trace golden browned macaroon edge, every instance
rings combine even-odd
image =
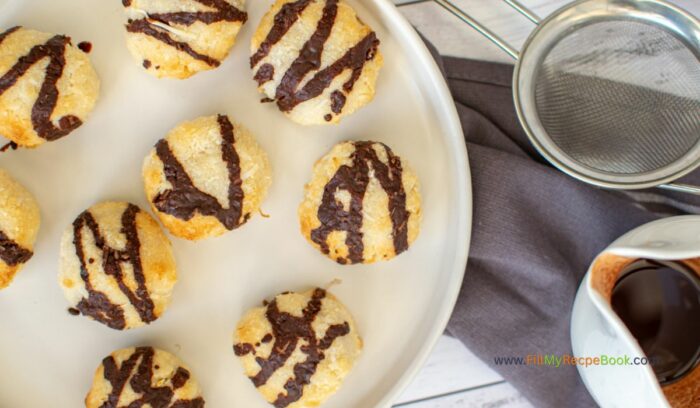
[[[33,251],[41,222],[40,210],[35,198],[26,188],[17,181],[6,171],[0,168],[0,199],[1,213],[10,212],[15,213],[11,215],[16,221],[17,226],[12,232],[6,231],[2,231],[12,240],[19,245],[28,250]],[[23,268],[26,263],[10,266],[0,259],[0,291],[10,285],[19,271]],[[0,224],[0,231],[2,227]]]

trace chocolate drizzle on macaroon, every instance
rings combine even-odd
[[[377,52],[379,42],[374,32],[370,32],[358,43],[349,49],[340,59],[321,69],[321,59],[325,44],[329,38],[337,17],[339,0],[326,0],[321,17],[314,32],[303,46],[298,55],[283,76],[275,92],[275,99],[280,110],[287,113],[303,102],[319,96],[330,86],[334,79],[348,69],[352,70],[352,76],[342,85],[342,90],[333,90],[331,110],[336,115],[341,113],[346,101],[346,94],[350,92],[359,78],[366,62],[373,60]],[[273,26],[250,60],[251,68],[255,68],[270,52],[273,46],[282,39],[310,3],[310,0],[298,0],[284,4],[274,18]],[[255,79],[260,86],[271,80],[274,73],[266,64],[262,64],[255,74]],[[315,71],[313,77],[300,87],[306,76]],[[330,121],[326,115],[326,121]]]
[[[24,248],[11,239],[0,229],[0,259],[9,266],[15,266],[27,262],[33,255],[32,251]]]
[[[203,5],[216,10],[214,11],[198,11],[192,12],[186,11],[158,13],[149,13],[149,18],[160,22],[171,23],[189,26],[198,21],[208,25],[222,21],[233,22],[240,22],[245,23],[248,17],[246,12],[240,10],[231,4],[224,0],[193,0]]]
[[[384,144],[366,141],[353,142],[355,150],[350,157],[352,164],[341,166],[325,187],[322,201],[317,214],[321,226],[311,231],[311,240],[319,245],[323,253],[329,254],[330,250],[327,241],[331,231],[346,232],[345,242],[348,249],[348,258],[337,258],[337,263],[362,263],[364,247],[362,230],[363,220],[363,202],[370,180],[370,171],[379,182],[389,199],[389,212],[392,224],[392,234],[396,256],[408,248],[408,230],[407,223],[410,215],[406,207],[406,194],[403,186],[402,175],[403,171],[400,158],[394,155],[391,149]],[[336,198],[337,191],[345,191],[350,194],[350,202],[348,211]],[[385,149],[388,160],[386,164],[379,159],[374,148],[375,144]]]
[[[16,27],[11,27],[11,28],[1,33],[0,34],[0,46],[4,40],[11,34],[15,32],[21,28],[21,26],[14,26]]]
[[[120,408],[126,405],[119,405],[121,395],[128,381],[130,387],[139,397],[128,405],[129,408],[140,408],[146,405],[155,408],[202,408],[205,404],[204,400],[200,397],[190,400],[180,399],[173,401],[175,391],[183,387],[190,379],[190,372],[182,367],[178,367],[169,384],[165,383],[156,385],[153,384],[154,365],[153,363],[155,352],[152,347],[140,347],[135,349],[133,354],[118,366],[113,356],[109,356],[103,359],[104,377],[111,385],[111,391],[107,399],[99,408]]]
[[[260,45],[258,49],[250,58],[250,65],[252,69],[264,58],[268,55],[274,45],[281,40],[291,27],[298,19],[300,15],[311,2],[311,0],[297,0],[297,1],[285,3],[274,17],[274,22],[272,27],[265,39]]]
[[[152,23],[145,19],[131,20],[126,27],[127,31],[133,33],[141,33],[156,39],[182,52],[186,53],[195,59],[203,62],[213,67],[218,67],[221,62],[214,58],[195,51],[188,43],[176,40],[165,30]]]
[[[0,153],[3,153],[9,150],[17,150],[18,146],[19,147],[17,143],[15,142],[8,142],[0,148]]]
[[[43,44],[34,45],[28,53],[20,58],[0,79],[0,95],[14,86],[19,79],[34,65],[45,58],[49,58],[49,62],[45,70],[45,76],[37,98],[33,106],[31,114],[32,125],[38,136],[48,141],[52,141],[65,136],[82,125],[82,121],[74,115],[67,115],[57,119],[58,126],[54,125],[51,116],[56,106],[59,95],[57,84],[62,75],[66,63],[65,54],[66,47],[70,45],[70,38],[62,35],[56,35]],[[0,34],[0,45],[10,35],[20,29],[20,27],[14,27]]]
[[[278,408],[284,408],[297,401],[302,397],[304,387],[309,384],[318,367],[319,363],[325,358],[324,351],[330,348],[335,340],[350,333],[350,326],[348,322],[332,325],[327,329],[322,339],[317,338],[312,324],[322,307],[322,301],[326,296],[326,290],[317,288],[299,317],[279,310],[276,298],[267,304],[266,317],[272,327],[272,333],[267,335],[263,339],[263,343],[268,342],[274,339],[270,354],[267,358],[255,357],[261,370],[250,379],[257,388],[265,385],[275,372],[284,366],[297,348],[305,355],[305,359],[295,364],[293,368],[294,376],[288,379],[284,386],[286,393],[280,393],[272,404]],[[234,345],[235,354],[239,356],[255,353],[255,349],[252,345],[244,343]]]
[[[274,67],[270,64],[266,63],[261,66],[258,70],[254,76],[254,80],[260,85],[261,85],[271,80],[274,76]],[[267,98],[270,101],[274,101],[273,99]]]
[[[136,217],[140,210],[136,205],[129,204],[122,215],[121,222],[121,233],[125,234],[126,244],[123,250],[116,249],[109,246],[105,238],[100,231],[100,227],[92,214],[87,210],[80,215],[73,223],[73,242],[77,257],[80,263],[80,276],[84,282],[88,297],[81,300],[75,308],[81,313],[105,324],[114,329],[122,330],[127,326],[122,306],[112,303],[108,296],[94,288],[91,282],[91,268],[100,268],[109,276],[116,281],[120,290],[128,299],[144,323],[150,323],[157,318],[154,311],[154,304],[147,289],[140,253],[141,246],[136,225]],[[94,244],[101,253],[102,258],[100,266],[86,260],[86,252],[84,246],[86,229],[92,236]],[[133,277],[137,286],[135,292],[126,284],[123,264],[131,265]]]
[[[247,221],[248,214],[242,217],[242,208],[244,196],[241,176],[240,159],[235,149],[234,127],[226,115],[218,115],[218,122],[222,139],[221,146],[222,158],[226,165],[229,175],[228,208],[224,208],[214,196],[200,190],[196,187],[181,163],[177,159],[171,150],[167,141],[163,139],[156,144],[156,154],[163,164],[165,177],[172,187],[159,193],[153,200],[154,206],[160,211],[186,221],[191,219],[196,212],[202,215],[216,217],[227,229],[231,230],[236,228]]]
[[[148,13],[147,17],[129,21],[126,26],[127,31],[133,33],[142,33],[189,55],[193,58],[214,67],[218,67],[221,63],[217,59],[195,51],[187,42],[179,41],[172,37],[168,30],[154,23],[158,23],[168,26],[172,24],[190,26],[196,22],[201,22],[208,25],[220,22],[237,22],[246,23],[248,14],[224,0],[192,0],[198,3],[215,10],[212,11],[184,11],[153,13]],[[123,6],[131,7],[131,0],[123,0]]]

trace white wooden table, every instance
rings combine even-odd
[[[518,392],[456,340],[443,335],[427,363],[414,381],[397,401],[395,407],[410,408],[523,408],[532,406]],[[437,47],[441,54],[476,59],[512,63],[513,59],[431,0],[393,0],[411,23]],[[515,46],[519,48],[535,26],[500,0],[452,0],[454,4],[466,11]],[[571,0],[520,0],[540,17],[545,16]],[[670,0],[695,15],[700,17],[700,0]]]

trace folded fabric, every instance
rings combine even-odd
[[[523,357],[534,354],[571,355],[570,315],[575,295],[581,280],[594,257],[619,236],[636,227],[661,216],[700,212],[700,198],[656,189],[632,192],[609,191],[589,186],[562,173],[548,164],[533,148],[518,121],[512,99],[513,66],[435,56],[448,82],[461,120],[467,146],[472,177],[474,206],[472,240],[468,264],[459,299],[448,327],[448,334],[457,338],[521,392],[534,405],[540,407],[596,407],[573,366],[497,365],[495,359],[502,357]],[[700,184],[700,172],[695,172],[682,181]]]

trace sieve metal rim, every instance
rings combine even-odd
[[[513,97],[518,117],[530,141],[539,153],[558,169],[575,178],[600,187],[622,189],[637,189],[648,188],[671,182],[691,172],[700,166],[700,141],[681,158],[672,164],[650,172],[627,175],[606,172],[590,168],[571,158],[555,144],[544,129],[534,104],[537,73],[542,61],[556,44],[574,29],[606,20],[632,20],[656,26],[672,34],[686,45],[700,60],[700,21],[683,9],[661,0],[578,0],[556,11],[542,21],[529,36],[523,46],[516,64],[513,79]]]

